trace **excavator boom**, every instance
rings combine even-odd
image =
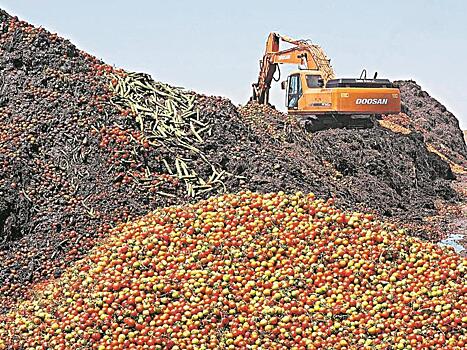
[[[305,40],[298,40],[275,33],[270,33],[267,40],[265,53],[260,63],[260,72],[257,83],[253,84],[253,95],[252,99],[262,104],[269,103],[269,92],[271,84],[274,79],[274,74],[279,64],[296,64],[301,66],[302,68],[321,72],[325,84],[329,80],[334,78],[334,71],[330,64],[330,60],[319,46]],[[281,41],[294,45],[293,47],[279,51]]]

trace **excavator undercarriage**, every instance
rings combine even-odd
[[[374,127],[379,117],[378,115],[367,115],[363,114],[359,115],[355,114],[351,115],[334,114],[312,115],[298,115],[297,113],[296,117],[302,127],[309,132],[313,132],[322,130],[338,128],[357,129],[365,129]]]

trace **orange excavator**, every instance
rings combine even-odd
[[[253,83],[253,95],[251,99],[261,104],[269,104],[269,93],[272,81],[280,81],[280,64],[297,64],[299,69],[288,76],[287,81],[283,81],[281,85],[286,91],[286,105],[289,114],[298,116],[304,123],[307,130],[314,131],[330,128],[348,127],[355,128],[372,126],[374,119],[384,114],[399,113],[401,109],[400,92],[388,79],[377,79],[377,72],[373,78],[366,78],[366,70],[363,70],[359,78],[344,78],[336,79],[328,58],[321,48],[307,40],[297,40],[275,33],[270,33],[267,41],[265,54],[260,62],[260,71],[257,83]],[[288,43],[292,47],[282,50],[278,49],[280,41]],[[276,71],[279,71],[279,79],[274,77]]]

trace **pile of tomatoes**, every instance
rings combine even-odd
[[[378,222],[369,214],[343,212],[333,206],[333,201],[318,200],[311,194],[263,194],[242,192],[210,198],[193,205],[168,207],[151,213],[140,219],[117,227],[108,238],[57,280],[36,288],[37,296],[0,319],[0,347],[67,349],[73,348],[104,349],[438,349],[464,349],[467,345],[467,260],[448,249],[407,237],[393,226]]]

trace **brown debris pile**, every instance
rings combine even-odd
[[[425,142],[430,144],[450,160],[455,163],[463,167],[467,167],[467,146],[459,126],[459,122],[455,116],[447,110],[445,106],[431,96],[412,80],[405,81],[396,81],[394,84],[400,88],[404,112],[410,119],[409,125],[400,124],[403,126],[412,128],[422,133],[425,138]]]

